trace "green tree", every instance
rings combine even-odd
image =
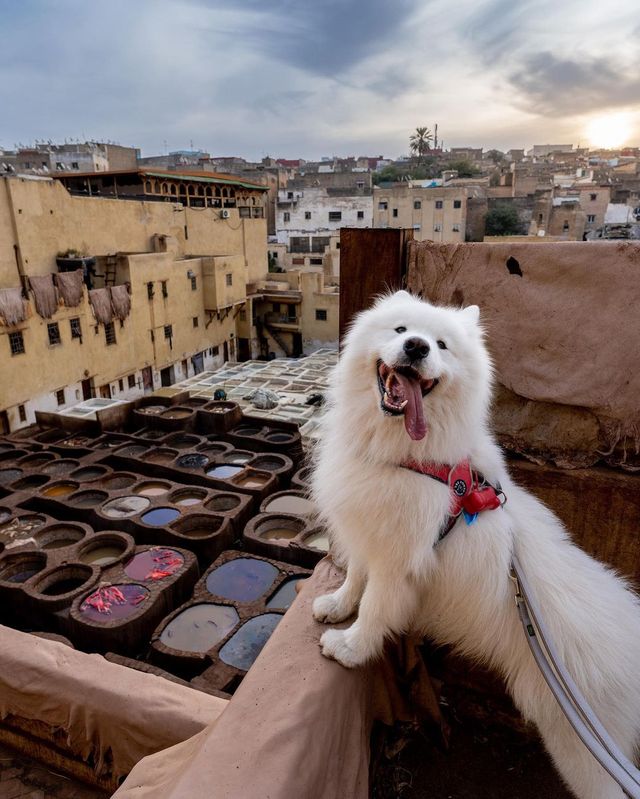
[[[486,157],[490,160],[496,165],[503,162],[505,160],[505,156],[503,152],[496,149],[491,149],[486,153]]]
[[[409,138],[410,152],[419,159],[421,159],[431,150],[431,143],[433,140],[433,135],[427,127],[417,127],[414,132]]]
[[[504,203],[498,203],[487,214],[485,220],[485,235],[490,236],[499,236],[516,235],[522,233],[522,225],[517,210],[512,204]]]
[[[456,170],[458,173],[458,177],[463,178],[470,178],[478,176],[481,172],[473,163],[466,159],[461,159],[447,163],[445,169],[450,170]]]

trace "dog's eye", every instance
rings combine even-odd
[[[399,334],[406,332],[406,327],[402,326],[398,326],[400,327],[395,328],[395,332]]]
[[[441,349],[447,349],[447,347],[446,343],[442,340],[438,340],[437,343],[438,347]]]

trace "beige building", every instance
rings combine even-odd
[[[240,335],[241,315],[247,315],[246,285],[263,278],[267,270],[267,237],[264,213],[264,187],[222,176],[148,174],[137,171],[74,177],[74,181],[32,177],[7,177],[0,179],[0,405],[0,429],[9,430],[33,422],[35,410],[62,410],[92,395],[129,399],[233,358],[252,356],[251,329]],[[86,282],[79,271],[57,277],[59,268],[85,267]],[[59,259],[70,253],[78,257],[70,262]],[[68,281],[76,281],[70,293]]]
[[[387,187],[375,187],[373,193],[373,227],[412,228],[415,239],[448,242],[458,242],[482,240],[484,229],[484,218],[487,209],[485,189],[478,186],[441,186],[425,187],[409,183],[402,183]]]

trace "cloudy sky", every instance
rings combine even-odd
[[[534,143],[606,144],[616,138],[622,143],[640,145],[640,15],[636,0],[446,0],[19,0],[0,0],[0,148],[39,139],[92,138],[140,146],[144,156],[192,146],[220,155],[299,157],[359,154],[397,156],[407,151],[408,134],[416,125],[438,126],[445,146],[527,147]]]

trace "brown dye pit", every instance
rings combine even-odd
[[[108,493],[106,492],[90,490],[74,493],[67,501],[68,505],[81,508],[87,508],[96,506],[108,499]]]
[[[253,460],[251,465],[255,468],[267,471],[276,471],[283,468],[286,462],[281,459],[260,457]]]
[[[171,486],[170,484],[158,481],[149,481],[140,484],[135,488],[133,490],[135,494],[146,496],[159,496],[165,494],[170,490]]]
[[[103,567],[110,565],[118,560],[126,548],[124,542],[122,546],[112,545],[99,546],[88,550],[81,554],[79,559],[83,563]]]
[[[284,527],[275,527],[264,531],[260,535],[261,538],[265,540],[288,540],[292,539],[300,532],[296,529]]]
[[[85,579],[81,577],[71,577],[53,582],[46,586],[40,593],[46,596],[60,596],[76,590],[84,584]]]
[[[176,434],[166,441],[172,447],[177,447],[178,449],[191,448],[198,445],[201,441],[197,437],[180,434]]]
[[[130,487],[132,485],[136,482],[137,478],[135,476],[122,473],[116,473],[102,480],[102,485],[109,490],[118,490]]]
[[[0,484],[6,485],[13,482],[19,478],[23,473],[21,469],[13,468],[15,469],[4,469],[0,470]]]
[[[79,466],[79,461],[68,459],[58,459],[60,460],[55,460],[43,466],[40,470],[44,473],[53,476],[67,474],[72,470]]]
[[[36,540],[40,548],[44,550],[58,549],[72,545],[85,538],[85,531],[80,527],[76,527],[69,525],[62,524],[58,525],[52,525],[36,534]]]
[[[149,447],[144,445],[129,445],[131,446],[126,446],[118,450],[118,455],[129,458],[135,458],[140,457],[148,451]]]
[[[111,518],[127,518],[135,515],[145,510],[150,504],[150,500],[142,496],[130,495],[110,500],[101,507],[101,512],[105,515]]]
[[[160,405],[149,405],[147,406],[141,407],[137,409],[137,412],[152,415],[161,414],[166,410],[166,406]]]
[[[292,493],[293,494],[283,494],[270,501],[264,508],[265,512],[286,513],[296,515],[308,515],[314,512],[315,508],[313,504],[310,500]]]
[[[244,488],[262,488],[267,483],[270,478],[266,475],[252,474],[239,477],[233,481],[235,485]]]
[[[206,515],[194,514],[176,522],[171,529],[183,536],[190,538],[204,538],[215,534],[219,529],[221,524],[220,519]]]
[[[207,495],[206,491],[202,490],[200,491],[196,489],[189,489],[185,490],[182,490],[175,492],[169,497],[169,501],[178,506],[189,506],[199,504],[205,499]]]
[[[38,453],[21,459],[20,464],[31,469],[37,469],[55,459],[55,456],[51,453]]]
[[[165,411],[161,414],[163,418],[172,419],[182,419],[186,418],[191,415],[193,411],[186,409],[172,409]]]
[[[163,448],[159,448],[145,456],[145,460],[149,462],[166,462],[174,460],[178,454],[177,450]]]
[[[42,495],[49,497],[61,497],[66,496],[76,491],[78,487],[78,483],[63,482],[59,482],[42,490]]]
[[[24,477],[14,482],[11,486],[13,490],[27,490],[37,488],[43,485],[49,481],[51,477],[44,475],[39,475],[35,474]]]
[[[225,495],[224,494],[215,496],[208,502],[204,505],[207,509],[216,512],[225,512],[234,509],[239,505],[241,501],[239,497],[232,495]]]
[[[173,649],[190,652],[206,652],[227,636],[239,622],[239,616],[234,607],[210,603],[194,605],[186,609],[169,622],[160,635],[160,640],[164,645]]]
[[[107,469],[105,467],[97,466],[92,466],[88,467],[84,467],[76,470],[70,474],[71,478],[81,481],[91,481],[103,476],[107,473]]]

